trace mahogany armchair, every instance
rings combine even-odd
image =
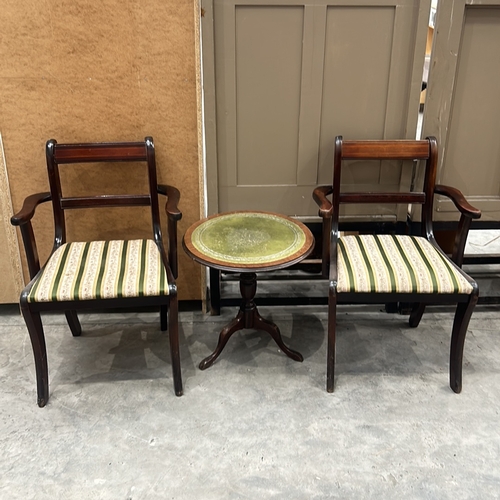
[[[438,146],[435,137],[429,137],[424,140],[410,140],[348,141],[339,136],[335,140],[333,178],[332,186],[318,186],[312,196],[319,206],[319,214],[323,219],[323,275],[329,278],[328,319],[327,392],[333,392],[336,332],[336,311],[338,303],[380,303],[405,302],[414,304],[409,321],[411,327],[417,327],[425,309],[425,303],[457,304],[451,337],[449,374],[451,389],[458,394],[462,387],[462,363],[465,337],[470,318],[478,299],[478,287],[475,281],[462,270],[463,253],[471,220],[481,217],[481,212],[468,204],[462,194],[456,189],[436,184]],[[339,230],[340,203],[385,203],[421,206],[421,235],[377,234],[342,235]],[[397,167],[399,160],[416,161],[419,167],[424,169],[423,190],[416,192],[341,192],[341,173],[345,160],[367,161],[398,160],[389,164]],[[461,214],[453,254],[451,258],[444,253],[435,240],[432,219],[434,193],[450,197]]]
[[[64,310],[73,337],[80,336],[82,331],[76,310],[86,309],[117,308],[152,306],[159,307],[161,331],[167,330],[167,315],[175,395],[181,396],[183,391],[181,375],[178,332],[178,306],[176,282],[177,272],[177,222],[183,216],[177,207],[180,195],[178,190],[171,186],[157,184],[154,142],[150,136],[142,142],[68,144],[58,144],[54,139],[45,143],[50,192],[34,194],[26,198],[22,210],[11,218],[11,224],[20,227],[31,280],[21,293],[20,305],[29,333],[34,354],[37,383],[38,405],[44,407],[49,399],[48,369],[45,339],[40,312],[52,310]],[[79,209],[150,206],[153,237],[146,239],[109,240],[82,242],[67,242],[65,211]],[[143,168],[148,180],[148,192],[144,194],[114,194],[64,197],[61,185],[60,171],[71,168],[76,169],[87,163],[104,164],[117,161],[121,168]],[[31,220],[38,205],[52,201],[55,231],[53,250],[45,264],[41,269]],[[165,195],[168,226],[168,250],[166,250],[160,224],[159,194]]]

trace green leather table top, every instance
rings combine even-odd
[[[230,267],[260,267],[264,269],[279,263],[287,263],[305,256],[312,247],[312,236],[307,228],[300,223],[284,216],[261,212],[235,212],[214,216],[198,223],[192,232],[188,232],[191,245],[186,245],[196,256],[202,260]]]

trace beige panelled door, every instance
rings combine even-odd
[[[312,0],[308,3],[296,0],[206,0],[204,4],[203,38],[207,143],[208,213],[245,209],[259,209],[306,217],[315,216],[318,212],[311,196],[314,185],[331,183],[333,140],[338,133],[352,139],[415,138],[430,4],[430,0]],[[389,190],[410,182],[410,173],[403,169],[394,177],[382,165],[376,170],[354,165],[344,180],[344,184],[370,184],[374,189]],[[396,220],[396,206],[389,210],[363,207],[371,215]],[[406,207],[399,212],[399,219],[406,218]]]
[[[440,142],[440,155],[438,177],[439,182],[457,187],[466,195],[469,201],[483,212],[481,221],[500,221],[500,0],[439,0],[424,117],[423,133],[435,135]],[[456,211],[451,202],[439,199],[435,205],[435,219],[444,221],[457,219]]]

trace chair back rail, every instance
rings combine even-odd
[[[98,196],[80,197],[69,197],[61,199],[61,209],[77,209],[101,207],[112,207],[135,206],[148,206],[152,203],[149,195],[96,195]]]
[[[145,142],[60,144],[53,139],[48,141],[46,145],[46,155],[55,224],[55,235],[54,248],[66,243],[66,228],[64,211],[70,209],[83,209],[104,207],[108,208],[112,207],[151,206],[152,227],[155,241],[161,244],[162,236],[160,221],[156,167],[154,144],[151,137],[145,137]],[[59,165],[67,165],[74,164],[76,169],[78,164],[93,163],[108,163],[111,162],[143,162],[147,167],[149,194],[122,194],[63,197],[59,169]]]
[[[101,143],[79,144],[58,144],[54,142],[55,145],[53,154],[54,160],[57,164],[72,163],[102,162],[117,161],[147,161],[147,148],[146,143],[142,142],[118,143]]]
[[[422,205],[422,235],[433,240],[432,219],[433,195],[436,180],[437,158],[437,140],[433,137],[429,137],[424,140],[396,140],[392,141],[382,140],[343,140],[342,136],[337,136],[335,141],[333,179],[332,188],[332,229],[334,233],[338,234],[340,204],[353,203],[382,203]],[[341,173],[345,160],[362,160],[381,160],[415,161],[420,162],[425,170],[422,191],[394,192],[340,192],[341,186]]]
[[[424,204],[426,199],[425,193],[421,192],[406,193],[394,192],[381,193],[375,192],[352,192],[348,193],[340,193],[340,203],[397,203],[420,204]]]
[[[398,159],[402,160],[425,159],[429,158],[429,142],[426,140],[409,140],[387,141],[363,140],[365,141],[342,141],[342,159],[355,159],[359,158],[368,159]]]

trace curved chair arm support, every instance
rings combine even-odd
[[[331,218],[333,211],[333,207],[331,202],[326,197],[333,192],[332,186],[328,185],[316,187],[313,192],[313,198],[319,207],[319,216],[323,218]]]
[[[461,214],[460,220],[457,230],[453,247],[452,260],[460,267],[462,267],[464,256],[464,252],[469,231],[472,219],[479,219],[481,216],[481,211],[468,203],[462,193],[457,189],[449,186],[441,185],[436,185],[434,191],[435,194],[443,195],[451,199]]]
[[[178,208],[178,204],[180,199],[180,193],[178,189],[172,186],[160,184],[158,187],[158,193],[167,196],[167,201],[165,209],[166,212],[169,217],[176,221],[180,220],[182,218],[182,214]]]
[[[182,218],[182,214],[178,208],[178,203],[180,199],[180,193],[178,189],[172,186],[162,184],[157,186],[158,193],[167,196],[167,200],[165,210],[168,217],[168,258],[173,275],[176,280],[178,276],[177,237],[177,222]]]
[[[456,207],[463,215],[472,219],[479,219],[481,216],[481,210],[478,209],[469,204],[462,193],[457,189],[449,186],[443,185],[435,185],[434,193],[437,194],[443,195],[447,197],[452,200]]]
[[[21,226],[26,223],[30,221],[33,217],[36,209],[39,204],[46,202],[51,200],[50,192],[44,192],[42,193],[37,193],[29,196],[24,200],[23,205],[20,211],[16,214],[11,217],[11,224],[15,226]]]
[[[11,224],[15,226],[20,226],[20,229],[22,237],[27,260],[30,277],[31,280],[40,270],[40,265],[36,242],[31,221],[35,213],[36,208],[40,204],[51,200],[51,196],[49,192],[44,192],[42,193],[38,193],[28,196],[24,201],[23,206],[19,212],[11,217]]]

